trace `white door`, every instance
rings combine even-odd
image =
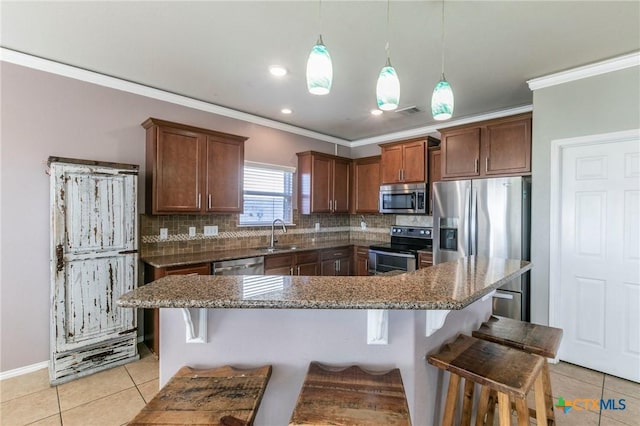
[[[51,341],[50,380],[56,384],[137,359],[136,339],[137,335],[135,310],[116,307],[116,300],[124,293],[134,289],[137,281],[137,239],[136,216],[138,166],[117,165],[50,158],[52,223],[51,232],[52,247],[51,268]]]
[[[598,140],[585,144],[566,144],[562,150],[561,158],[558,226],[559,256],[556,276],[560,279],[551,281],[559,290],[555,304],[559,325],[564,331],[559,359],[632,380],[640,382],[640,141],[636,133],[632,137],[612,139],[605,134]]]

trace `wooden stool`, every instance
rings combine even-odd
[[[482,324],[480,328],[471,334],[475,337],[505,345],[544,357],[545,361],[543,368],[543,382],[545,394],[545,401],[548,424],[551,425],[555,424],[555,419],[553,405],[553,398],[547,358],[556,358],[563,333],[562,329],[529,323],[497,316],[491,316],[488,321]],[[535,410],[530,410],[530,415],[535,418]]]
[[[459,335],[454,342],[445,345],[439,353],[428,355],[428,362],[451,373],[442,425],[453,425],[458,397],[458,391],[461,378],[465,378],[465,386],[461,425],[469,425],[472,417],[473,393],[474,383],[482,386],[476,416],[476,426],[484,424],[491,391],[496,391],[498,399],[500,426],[511,425],[510,408],[510,398],[514,400],[518,418],[518,426],[529,425],[529,417],[526,398],[529,391],[535,386],[535,397],[537,412],[537,424],[542,425],[547,422],[544,400],[542,373],[544,358],[508,347],[469,336]]]
[[[345,367],[330,367],[313,361],[310,365],[289,424],[294,425],[411,425],[410,417],[400,372],[398,368],[385,372],[367,372],[357,366]]]
[[[255,368],[256,369],[242,370],[228,366],[212,369],[198,370],[183,366],[128,425],[156,425],[161,424],[182,425],[191,424],[231,426],[252,425],[254,419],[272,370],[271,365]]]

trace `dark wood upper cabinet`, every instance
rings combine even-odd
[[[350,159],[311,151],[298,153],[298,201],[300,214],[321,213],[349,213],[350,173]]]
[[[441,137],[442,175],[443,179],[451,178],[470,177],[476,177],[480,175],[479,168],[479,161],[481,149],[481,139],[482,129],[478,127],[455,130],[450,132],[445,131],[441,132]]]
[[[243,208],[243,190],[244,144],[233,140],[215,136],[207,136],[207,155],[206,192],[207,196],[205,210],[209,212],[241,212]]]
[[[457,179],[471,177],[510,176],[527,175],[531,174],[531,113],[526,113],[513,116],[441,130],[442,180]]]
[[[366,157],[352,160],[351,172],[352,170],[351,210],[350,212],[355,214],[374,213],[379,213],[379,207],[380,167],[381,156],[374,156],[372,157]]]
[[[381,159],[381,178],[382,184],[426,182],[427,161],[426,154],[426,150],[427,142],[425,138],[417,140],[413,140],[380,145],[382,150]]]
[[[193,214],[223,212],[242,212],[244,153],[244,141],[248,138],[151,118],[141,124],[146,130],[146,214],[163,214],[188,213]]]

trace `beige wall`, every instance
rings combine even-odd
[[[532,184],[532,262],[534,266],[531,273],[532,313],[532,322],[548,324],[549,286],[550,173],[550,151],[551,141],[558,139],[627,130],[640,128],[640,74],[638,66],[627,69],[534,91],[533,107]]]
[[[250,137],[246,144],[246,160],[293,166],[297,165],[295,153],[311,149],[332,154],[336,146],[332,144],[244,122],[66,78],[7,63],[1,62],[1,149],[0,154],[1,176],[1,239],[0,306],[0,372],[49,360],[49,179],[45,172],[47,157],[57,156],[139,164],[144,171],[144,129],[139,125],[149,116]],[[141,179],[139,201],[143,200],[144,186]],[[341,147],[338,152],[342,155],[348,154],[348,148]],[[145,208],[141,201],[140,212]]]

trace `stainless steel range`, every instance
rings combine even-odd
[[[430,250],[432,247],[432,228],[426,227],[392,226],[390,232],[391,238],[391,242],[387,244],[378,244],[369,246],[369,274],[373,275],[380,274],[392,271],[412,271],[416,270],[418,262],[418,250]]]

